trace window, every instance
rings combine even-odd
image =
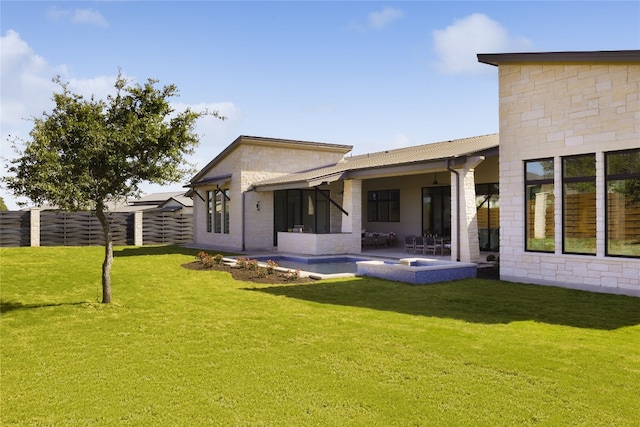
[[[277,232],[291,230],[297,225],[302,225],[305,232],[320,234],[330,233],[330,193],[328,190],[312,189],[292,189],[290,190],[279,190],[274,192],[274,241],[277,246]]]
[[[426,187],[422,188],[422,229],[424,235],[451,236],[451,186],[439,186],[437,187]]]
[[[555,250],[554,196],[554,159],[543,159],[541,160],[525,161],[525,223],[526,227],[525,236],[525,250],[530,251],[551,252]]]
[[[617,256],[640,257],[640,150],[627,150],[618,152],[605,153],[606,185],[607,192],[606,197],[606,255]]]
[[[562,159],[563,201],[562,217],[563,231],[563,253],[596,254],[596,165],[595,154],[584,155],[567,157]]]
[[[369,191],[367,197],[367,220],[370,222],[400,222],[400,198],[399,196],[400,190],[381,190],[379,191]]]
[[[476,206],[478,230],[480,249],[486,251],[499,251],[499,229],[500,225],[499,218],[499,187],[498,183],[493,183],[489,184],[476,184]]]
[[[230,206],[229,189],[224,190],[219,189],[211,191],[207,191],[207,232],[221,233],[228,234],[229,232],[229,220]]]
[[[213,212],[213,191],[208,191],[207,190],[206,195],[207,223],[207,232],[212,232]]]

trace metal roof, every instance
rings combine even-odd
[[[310,187],[325,182],[330,182],[345,178],[350,174],[360,171],[421,164],[466,156],[497,148],[499,144],[499,134],[493,134],[427,144],[354,156],[345,157],[342,161],[334,165],[282,176],[254,183],[254,188],[261,190],[269,190],[281,185],[297,183]]]

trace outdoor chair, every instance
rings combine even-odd
[[[376,247],[388,247],[388,234],[382,233],[378,234],[374,234],[376,245]]]
[[[414,240],[415,236],[413,235],[406,235],[405,238],[405,252],[410,253],[415,253],[415,244]]]
[[[369,233],[365,233],[365,237],[361,240],[363,241],[362,246],[363,248],[372,247],[376,248],[376,241],[374,235]]]
[[[424,254],[425,252],[425,238],[422,236],[415,236],[414,241],[414,252]]]
[[[432,237],[426,237],[425,240],[424,249],[424,253],[427,254],[431,254],[435,255],[437,251],[437,246],[436,239]]]

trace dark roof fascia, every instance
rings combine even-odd
[[[257,183],[252,186],[251,189],[257,191],[272,191],[294,189],[304,189],[313,188],[320,185],[325,185],[335,181],[343,180],[347,177],[348,171],[341,171],[334,173],[320,176],[308,179],[292,181],[284,183],[268,184],[263,184]]]
[[[194,182],[193,181],[189,184],[184,186],[186,188],[193,188],[211,185],[219,184],[223,184],[231,180],[232,174],[223,175],[212,177]]]
[[[487,64],[497,66],[501,64],[512,63],[585,63],[600,62],[619,63],[640,62],[640,50],[617,50],[613,51],[575,51],[553,52],[533,52],[481,54],[477,54],[478,61]]]
[[[241,144],[243,143],[252,144],[250,143],[277,146],[293,146],[318,149],[324,150],[335,151],[345,154],[352,150],[354,146],[339,144],[334,144],[317,142],[282,139],[241,135],[228,146],[195,175],[190,181],[192,183],[199,180],[199,178],[206,174],[214,165],[218,163]]]

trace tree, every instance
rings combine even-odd
[[[4,201],[4,200],[0,195],[0,211],[7,211],[8,209]]]
[[[119,73],[115,83],[115,95],[110,95],[104,100],[88,99],[70,92],[67,83],[63,83],[58,76],[53,80],[63,89],[52,96],[55,106],[51,113],[43,113],[43,117],[35,118],[29,141],[24,141],[24,152],[14,145],[19,156],[8,167],[9,175],[3,179],[15,196],[23,196],[40,205],[46,202],[68,211],[89,210],[97,216],[103,229],[105,252],[102,268],[102,303],[111,303],[111,269],[113,261],[112,233],[107,213],[107,202],[140,196],[140,183],[148,182],[162,185],[180,180],[192,170],[184,157],[192,153],[199,141],[194,131],[196,119],[207,114],[223,119],[217,112],[195,112],[188,109],[178,114],[169,105],[169,99],[178,95],[176,86],[172,85],[156,88],[157,80],[150,79],[143,85],[132,85]]]

